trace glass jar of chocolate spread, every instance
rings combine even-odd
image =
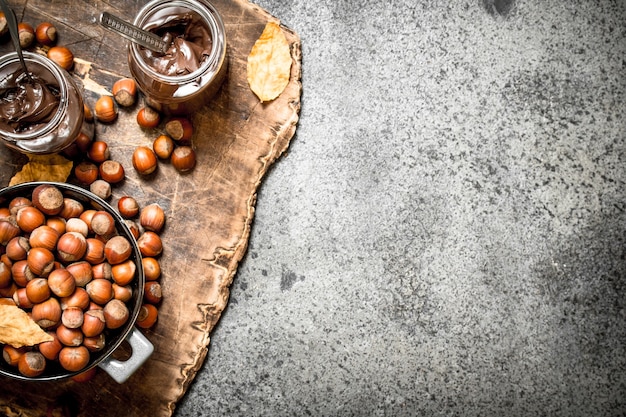
[[[85,126],[83,100],[76,83],[68,73],[45,56],[25,51],[24,56],[28,73],[24,72],[16,53],[10,53],[0,57],[0,137],[7,146],[22,153],[29,154],[49,154],[59,152],[71,145],[83,128],[88,135],[93,133]]]
[[[171,45],[166,53],[153,52],[135,43],[129,43],[129,69],[150,106],[167,114],[188,114],[201,108],[217,93],[226,75],[227,67],[225,28],[222,19],[216,10],[209,2],[202,0],[153,0],[144,6],[138,13],[134,21],[135,25],[145,30],[155,33],[164,39],[171,40]]]

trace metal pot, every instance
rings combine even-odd
[[[135,239],[121,216],[107,202],[90,192],[77,186],[65,183],[47,182],[31,182],[0,189],[0,205],[6,206],[13,197],[22,196],[30,197],[35,187],[42,184],[52,184],[61,190],[64,196],[76,199],[84,205],[85,209],[92,208],[106,211],[114,217],[118,234],[125,236],[132,244],[132,253],[131,257],[137,265],[136,276],[132,283],[133,297],[127,304],[130,314],[128,322],[119,329],[112,330],[106,329],[106,347],[98,352],[92,352],[89,364],[83,369],[77,372],[69,372],[56,363],[49,360],[45,371],[42,375],[35,377],[27,377],[19,373],[17,369],[0,359],[0,374],[21,380],[38,381],[47,381],[65,379],[81,373],[98,366],[108,373],[111,377],[119,383],[123,383],[147,360],[154,350],[153,345],[137,329],[135,325],[142,303],[145,281],[145,277],[141,261],[142,257]],[[117,360],[111,356],[126,339],[132,349],[132,355],[125,361]]]

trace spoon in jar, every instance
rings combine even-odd
[[[23,55],[21,46],[19,40],[18,26],[16,17],[12,9],[10,8],[5,0],[0,0],[0,6],[5,15],[9,29],[10,35],[16,50],[19,60],[24,71],[28,79],[32,79],[25,62]]]
[[[100,16],[100,24],[106,28],[129,40],[155,52],[165,54],[171,45],[172,39],[170,38],[164,39],[153,33],[142,29],[107,12],[103,12]]]

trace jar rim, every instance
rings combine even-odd
[[[131,41],[129,47],[136,59],[137,64],[154,78],[162,82],[177,85],[196,80],[200,77],[207,75],[207,72],[211,72],[211,76],[215,76],[219,70],[225,57],[226,42],[225,39],[225,28],[221,17],[213,5],[208,2],[200,0],[152,0],[143,7],[137,14],[134,20],[134,25],[142,28],[152,14],[167,7],[183,7],[200,14],[207,25],[211,34],[213,43],[210,54],[197,70],[185,75],[170,76],[159,73],[146,63],[139,51],[139,46]]]
[[[2,135],[8,140],[13,142],[33,140],[45,135],[57,127],[62,120],[66,109],[68,105],[68,88],[67,83],[62,73],[62,69],[55,63],[46,57],[38,54],[27,51],[23,51],[23,57],[27,64],[30,62],[39,65],[52,75],[59,86],[60,97],[58,106],[55,114],[51,120],[44,126],[36,130],[25,132],[14,132],[2,130]],[[19,58],[17,52],[13,52],[0,57],[0,68],[15,63],[19,63]]]

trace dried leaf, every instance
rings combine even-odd
[[[250,87],[262,102],[270,101],[278,97],[285,88],[289,82],[292,60],[287,40],[278,23],[270,21],[253,47],[248,57],[247,66],[247,77]]]
[[[54,340],[53,337],[46,333],[40,326],[36,324],[24,310],[14,305],[10,305],[0,304],[0,343],[8,344],[16,348],[24,346],[32,346],[44,342]]]
[[[36,181],[46,181],[65,182],[70,175],[73,165],[72,161],[68,160],[62,156],[57,154],[50,155],[41,155],[29,156],[29,160],[16,175],[11,178],[9,186],[27,182]]]

